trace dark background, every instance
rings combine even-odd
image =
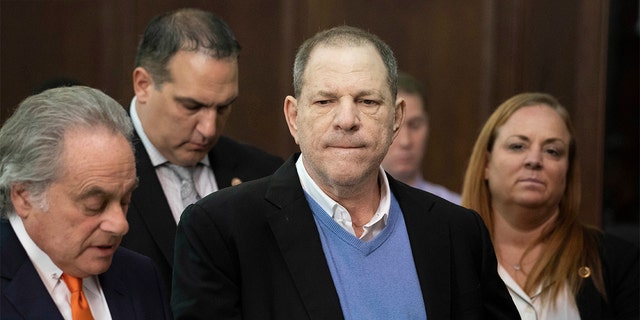
[[[288,132],[282,111],[283,98],[291,92],[291,70],[296,49],[304,39],[325,28],[343,24],[357,26],[377,34],[394,49],[401,69],[410,72],[423,82],[427,90],[433,129],[423,170],[428,179],[459,192],[470,151],[481,126],[494,108],[510,96],[525,91],[543,91],[555,95],[571,112],[576,126],[580,162],[583,169],[583,219],[639,242],[639,163],[638,4],[638,0],[422,0],[218,0],[214,1],[180,0],[41,0],[0,0],[0,120],[6,119],[18,103],[44,82],[57,77],[69,77],[102,90],[128,108],[133,93],[131,76],[136,45],[148,21],[161,12],[188,6],[211,10],[228,22],[243,47],[240,62],[240,94],[226,129],[226,135],[255,145],[285,158],[298,149]]]

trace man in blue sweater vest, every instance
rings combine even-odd
[[[285,97],[284,111],[289,130],[302,152],[294,155],[271,176],[219,191],[202,199],[185,210],[177,230],[172,298],[172,308],[176,319],[519,319],[518,312],[497,273],[496,260],[486,228],[476,213],[394,180],[383,171],[380,165],[402,122],[405,104],[401,98],[396,100],[397,64],[391,49],[376,36],[357,28],[342,26],[320,32],[302,44],[296,56],[293,75],[294,95]]]

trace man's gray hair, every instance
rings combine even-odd
[[[97,127],[103,127],[116,134],[121,134],[131,143],[133,127],[125,109],[116,101],[99,90],[83,86],[75,86],[51,89],[29,97],[20,103],[14,114],[6,121],[0,130],[0,212],[4,218],[14,210],[10,197],[11,187],[17,183],[23,183],[33,198],[41,199],[48,187],[57,177],[61,168],[61,157],[64,147],[64,136],[67,131],[84,128],[93,130]]]
[[[318,33],[304,42],[298,49],[295,59],[293,71],[293,85],[295,98],[299,98],[303,86],[304,74],[312,52],[316,47],[323,46],[338,47],[371,45],[376,49],[384,63],[387,70],[387,80],[394,102],[397,92],[397,85],[398,73],[397,61],[390,47],[377,36],[361,29],[349,26],[339,26]]]

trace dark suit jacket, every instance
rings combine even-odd
[[[603,275],[607,296],[606,300],[598,293],[591,278],[586,279],[576,299],[581,319],[586,320],[601,320],[606,319],[627,320],[635,320],[640,319],[640,251],[637,246],[610,235],[605,235],[600,242],[600,255],[603,267]]]
[[[147,319],[151,320],[162,319],[172,319],[169,303],[169,294],[157,269],[151,260],[127,249],[119,248],[114,255],[110,268],[98,277],[113,319]],[[63,319],[58,309],[43,283],[7,219],[2,219],[0,232],[0,265],[0,290],[1,294],[0,313],[0,319]]]
[[[171,301],[175,319],[343,319],[339,300],[322,247],[318,231],[295,169],[296,156],[292,156],[273,176],[219,191],[188,207],[183,214],[176,236],[176,260]],[[428,318],[432,320],[441,319],[519,319],[518,313],[504,284],[497,273],[497,263],[486,228],[477,214],[433,195],[398,182],[389,176],[391,190],[399,202],[405,220]]]
[[[176,228],[176,223],[152,163],[140,139],[137,135],[134,140],[137,174],[139,178],[139,186],[133,193],[127,216],[129,224],[129,230],[121,245],[150,257],[157,265],[168,287],[171,286],[172,269],[174,262],[174,243]],[[280,158],[266,153],[254,147],[236,142],[226,137],[220,137],[219,141],[209,154],[210,163],[215,175],[217,184],[220,189],[230,186],[232,179],[237,177],[243,181],[248,181],[272,174],[284,161]]]

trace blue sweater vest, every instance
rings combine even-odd
[[[345,319],[426,319],[426,312],[419,281],[417,275],[404,219],[397,200],[391,194],[391,205],[386,227],[375,238],[367,242],[360,240],[339,225],[307,194],[306,196],[312,210],[320,236],[325,256],[338,294]]]

